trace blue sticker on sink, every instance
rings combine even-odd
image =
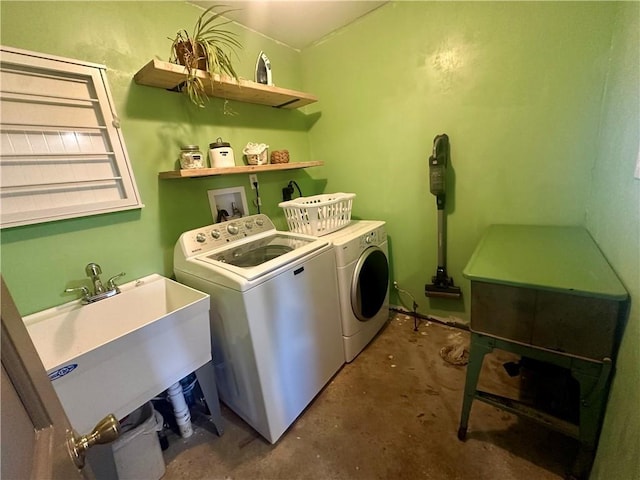
[[[51,381],[53,381],[66,375],[73,371],[77,366],[77,364],[70,364],[65,366],[61,367],[54,371],[48,374],[49,377]]]

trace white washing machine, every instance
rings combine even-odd
[[[384,221],[353,220],[347,227],[319,238],[330,240],[333,244],[336,260],[343,338],[346,362],[351,362],[369,343],[386,323],[389,315],[389,272],[387,235]]]
[[[212,357],[221,400],[271,443],[275,443],[344,363],[344,355],[337,286],[335,257],[331,243],[326,239],[288,232],[278,232],[268,216],[259,214],[200,228],[182,234],[174,249],[174,271],[179,282],[210,294],[211,303],[210,313],[212,342]]]

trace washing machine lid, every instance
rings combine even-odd
[[[222,272],[226,271],[240,276],[247,280],[252,280],[284,267],[314,252],[330,245],[329,241],[307,236],[277,231],[274,234],[255,239],[248,242],[229,245],[229,247],[204,254],[194,258],[195,261],[204,263],[209,268]]]

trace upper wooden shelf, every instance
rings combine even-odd
[[[224,168],[210,168],[188,169],[160,172],[158,176],[162,179],[190,178],[219,175],[224,175],[248,173],[254,173],[270,171],[299,169],[324,165],[323,161],[311,161],[307,162],[298,162],[277,164],[257,165],[240,166]]]
[[[207,95],[211,96],[257,104],[266,105],[278,108],[295,109],[316,102],[317,96],[293,90],[273,86],[269,86],[246,80],[236,80],[228,77],[215,74],[211,83],[209,73],[202,70],[197,70],[197,76],[203,80]],[[134,75],[135,82],[142,85],[167,89],[176,89],[186,79],[186,70],[184,66],[153,59]]]

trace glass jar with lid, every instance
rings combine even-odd
[[[181,147],[180,158],[179,157],[181,169],[187,169],[204,168],[206,167],[204,157],[200,150],[198,145],[185,145]]]

